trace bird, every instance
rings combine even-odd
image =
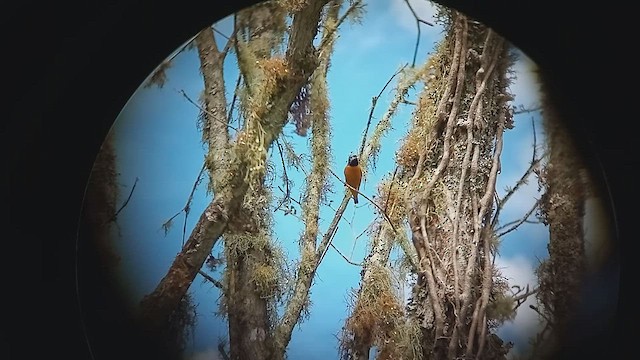
[[[358,157],[357,155],[350,155],[346,166],[344,170],[345,180],[348,185],[355,189],[350,189],[354,202],[354,204],[358,204],[358,191],[360,186],[362,175],[362,170],[359,164]]]

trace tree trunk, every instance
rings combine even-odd
[[[152,332],[166,327],[171,313],[176,309],[211,250],[214,244],[227,228],[230,215],[237,213],[248,189],[250,180],[259,180],[262,176],[255,166],[256,162],[263,163],[268,149],[281,132],[287,121],[287,113],[292,103],[317,66],[313,42],[316,33],[321,11],[327,0],[312,0],[294,15],[287,50],[284,61],[287,71],[278,74],[274,84],[264,96],[266,101],[262,103],[262,107],[254,109],[254,125],[262,129],[260,147],[256,149],[258,156],[250,156],[249,146],[256,135],[254,128],[245,127],[237,136],[239,140],[232,150],[233,154],[230,158],[229,173],[235,175],[229,177],[200,217],[186,244],[154,291],[141,301],[142,320]]]
[[[267,302],[274,297],[274,290],[277,284],[277,272],[272,261],[273,252],[269,230],[270,217],[267,199],[268,190],[263,185],[247,194],[241,210],[234,217],[225,235],[225,257],[226,261],[224,294],[229,331],[230,359],[237,360],[249,359],[254,360],[263,360],[270,359],[270,344],[269,339],[270,319]]]
[[[461,356],[482,358],[495,356],[482,353],[488,336],[486,310],[493,287],[493,265],[491,259],[491,243],[493,235],[491,224],[496,177],[499,170],[503,130],[511,125],[511,114],[506,103],[512,98],[507,91],[506,69],[511,65],[506,42],[491,30],[452,10],[449,30],[437,51],[425,66],[426,74],[431,76],[426,85],[430,92],[422,92],[414,118],[414,127],[406,139],[399,157],[404,166],[401,172],[408,181],[407,203],[413,243],[419,258],[419,279],[414,291],[413,302],[422,318],[425,356],[435,359],[451,359]]]
[[[569,336],[566,331],[574,315],[573,310],[579,307],[581,285],[585,269],[585,256],[583,222],[586,193],[589,185],[581,174],[585,174],[586,168],[571,136],[548,99],[543,96],[543,125],[547,136],[548,160],[544,174],[546,189],[541,205],[544,218],[549,228],[549,258],[543,266],[544,272],[539,297],[552,323],[552,329],[550,347],[564,343]]]
[[[226,52],[220,52],[216,43],[212,27],[207,27],[196,36],[195,40],[200,60],[200,68],[204,82],[203,105],[205,110],[201,115],[203,120],[202,129],[203,140],[208,146],[208,153],[205,161],[211,182],[209,188],[215,195],[225,183],[225,177],[229,176],[226,166],[229,162],[228,157],[229,139],[227,111],[227,100],[226,100],[223,68]]]

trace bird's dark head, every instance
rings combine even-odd
[[[348,164],[351,166],[358,166],[359,161],[358,160],[358,156],[356,155],[350,155],[348,159]]]

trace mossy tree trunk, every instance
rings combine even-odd
[[[496,178],[499,171],[503,132],[512,126],[512,115],[508,102],[513,98],[508,92],[507,69],[512,63],[507,42],[490,29],[454,11],[450,11],[447,34],[423,69],[426,84],[414,114],[413,126],[398,156],[401,176],[407,180],[406,193],[408,217],[413,245],[418,256],[418,277],[412,300],[423,329],[423,356],[430,359],[452,359],[460,356],[491,359],[503,358],[506,351],[497,337],[490,334],[490,319],[486,314],[494,288],[495,269],[492,261],[495,242],[492,217],[495,207],[494,203]]]
[[[287,122],[289,108],[319,63],[313,45],[322,9],[328,0],[312,0],[293,12],[291,28],[285,55],[280,58],[260,58],[240,41],[236,43],[240,68],[245,76],[245,84],[250,84],[253,102],[243,109],[245,122],[225,155],[227,164],[224,178],[219,179],[219,185],[214,185],[214,199],[202,213],[187,242],[172,264],[168,271],[153,292],[146,296],[141,303],[142,319],[150,332],[166,328],[171,315],[178,306],[215,243],[229,229],[229,222],[242,208],[243,201],[249,189],[259,187],[264,176],[266,153]]]
[[[234,360],[249,359],[271,359],[271,343],[270,339],[271,317],[275,307],[272,303],[279,293],[277,252],[271,239],[271,211],[269,207],[271,195],[264,182],[264,175],[254,178],[237,212],[230,215],[229,226],[223,235],[226,266],[224,272],[223,290],[225,313],[228,319],[229,339],[229,358]],[[260,110],[261,105],[255,103],[254,98],[268,99],[270,89],[267,82],[277,81],[278,71],[267,67],[273,64],[282,66],[277,54],[277,47],[281,44],[286,25],[287,12],[278,2],[272,1],[259,4],[236,13],[234,41],[239,63],[244,84],[236,90],[240,100],[239,109],[248,126],[259,124],[259,120],[248,115]],[[253,156],[261,157],[263,151],[249,148],[248,152],[255,152]],[[261,163],[255,170],[264,174],[265,169]],[[260,142],[261,134],[255,132],[251,136]],[[208,158],[209,163],[216,163],[217,158]],[[235,174],[227,174],[231,178]]]
[[[493,319],[486,313],[494,295],[505,290],[503,283],[496,287],[493,260],[495,241],[493,227],[495,185],[500,166],[503,131],[513,126],[507,72],[513,61],[509,53],[509,44],[490,29],[454,11],[445,12],[447,33],[432,56],[420,68],[410,69],[387,113],[391,116],[406,94],[403,90],[421,80],[425,85],[419,97],[410,130],[397,154],[398,176],[393,180],[397,194],[381,191],[381,198],[402,198],[402,204],[395,204],[394,211],[385,210],[398,224],[409,221],[412,247],[406,246],[400,233],[388,233],[372,240],[372,252],[367,260],[353,312],[345,325],[347,336],[343,338],[343,356],[350,359],[368,359],[371,347],[376,347],[378,359],[405,358],[450,359],[461,357],[487,359],[504,358],[506,351],[498,337],[491,333]],[[388,270],[388,251],[394,243],[403,248],[411,266],[418,278],[406,311],[396,306],[403,300],[390,295],[387,303],[379,300],[394,293],[382,274]],[[367,312],[377,315],[367,321]],[[385,115],[381,124],[390,119]]]
[[[549,242],[548,246],[549,258],[541,263],[537,270],[540,285],[537,298],[541,306],[538,310],[547,319],[545,342],[536,351],[554,351],[556,346],[563,343],[570,337],[567,330],[582,299],[580,295],[586,267],[584,230],[583,223],[585,212],[585,202],[592,185],[582,157],[571,134],[557,113],[554,104],[543,91],[543,123],[547,141],[548,161],[541,174],[541,182],[546,190],[541,199],[541,215],[549,230]],[[542,91],[546,90],[543,82]]]

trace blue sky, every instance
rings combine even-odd
[[[114,237],[122,258],[119,271],[134,304],[151,291],[165,274],[182,245],[182,216],[177,217],[170,232],[165,236],[161,224],[183,208],[202,165],[205,149],[196,125],[199,110],[178,92],[183,90],[192,100],[197,100],[203,87],[196,50],[192,50],[176,55],[167,74],[168,81],[163,88],[139,88],[123,109],[112,129],[115,136],[121,198],[127,197],[137,177],[139,181],[128,205],[121,213]],[[376,96],[390,76],[403,65],[412,62],[416,32],[415,21],[403,0],[370,1],[362,24],[345,23],[340,31],[328,77],[332,128],[332,170],[340,175],[349,153],[357,152],[370,110],[372,96]],[[358,286],[360,268],[349,264],[330,248],[311,288],[311,317],[296,328],[288,349],[289,359],[337,359],[338,335],[346,317],[349,290]],[[525,224],[520,231],[511,233],[503,239],[498,264],[514,284],[535,286],[533,270],[539,259],[546,258],[547,231],[544,226]],[[214,316],[220,291],[197,277],[190,289],[198,306],[198,324],[189,351],[192,359],[216,359],[217,339],[226,335],[226,322]],[[539,112],[515,116],[515,128],[506,132],[498,190],[502,194],[506,186],[514,184],[529,165],[533,140],[531,119],[535,120],[540,144],[542,137]],[[366,236],[353,241],[374,219],[373,208],[365,203],[356,208],[350,203],[333,243],[345,254],[353,254],[352,261],[361,262],[366,248]],[[370,172],[361,190],[368,196],[375,194],[375,186],[381,178],[393,171],[394,153],[407,130],[412,108],[404,104],[393,120],[393,129],[384,140],[375,172]],[[515,104],[533,107],[538,104],[537,86],[532,71],[535,66],[523,55],[515,67],[518,77],[511,89],[515,94]],[[298,220],[279,212],[274,215],[276,240],[281,242],[292,260],[297,257],[297,242],[303,228]],[[504,326],[500,333],[505,339],[515,341],[518,349],[526,345],[526,336],[537,321],[534,313],[525,304],[515,321]],[[503,221],[515,220],[525,213],[538,195],[536,179],[532,178],[529,184],[513,198],[503,214]],[[442,35],[442,28],[422,26],[422,35],[417,64],[423,62]],[[200,214],[211,199],[202,183],[195,193],[187,226],[187,237]],[[393,82],[378,101],[372,126],[382,117],[393,94]],[[233,56],[228,56],[225,70],[226,90],[232,92],[237,74]],[[420,17],[432,21],[433,9],[427,2],[411,0]],[[297,148],[303,150],[309,139],[296,136],[292,125],[283,130],[294,141]],[[336,192],[331,197],[337,204],[343,197],[343,186],[334,178],[330,178]],[[321,231],[325,230],[334,213],[329,207],[321,211]],[[305,174],[289,172],[297,190],[303,183]],[[223,33],[230,34],[229,18],[215,25]],[[217,254],[222,251],[218,245],[213,252]]]

